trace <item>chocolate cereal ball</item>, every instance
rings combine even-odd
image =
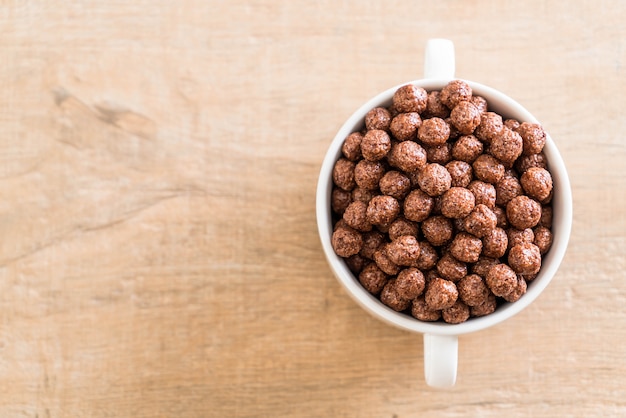
[[[462,278],[457,284],[456,283],[460,299],[468,306],[476,306],[486,302],[489,296],[490,292],[483,278],[475,274],[470,274]]]
[[[453,144],[451,152],[453,157],[457,160],[464,161],[470,164],[474,162],[477,157],[483,153],[484,148],[482,143],[473,135],[463,135]]]
[[[535,245],[530,243],[522,243],[511,248],[508,255],[508,263],[515,272],[522,275],[535,274],[539,272],[541,265],[541,256],[539,248]]]
[[[385,157],[389,152],[391,148],[391,141],[389,135],[383,130],[374,129],[367,132],[364,136],[361,142],[361,153],[366,160],[373,161],[378,161]]]
[[[459,260],[454,257],[449,253],[445,253],[438,261],[436,267],[437,271],[440,275],[442,277],[453,282],[457,282],[458,281],[467,275],[467,265],[463,262]]]
[[[467,187],[472,180],[473,176],[473,171],[471,165],[466,162],[457,160],[453,160],[446,164],[445,167],[450,174],[451,178],[451,187]]]
[[[390,113],[386,108],[378,107],[371,110],[366,114],[365,119],[365,125],[367,130],[388,130],[390,126],[391,122],[391,117]]]
[[[401,113],[412,112],[422,113],[426,108],[428,94],[425,89],[422,88],[415,85],[410,84],[401,87],[393,94],[393,105],[397,111]]]
[[[464,230],[480,239],[490,233],[495,227],[496,229],[497,219],[494,213],[486,205],[481,204],[474,206],[474,208],[468,216],[464,218]]]
[[[472,263],[477,262],[483,249],[483,245],[481,239],[465,232],[461,232],[454,237],[449,249],[451,255],[458,260],[467,263]]]
[[[486,112],[481,115],[480,123],[475,130],[474,134],[478,139],[487,143],[491,143],[494,138],[500,134],[504,126],[501,116],[493,112]]]
[[[496,227],[483,236],[482,241],[483,245],[482,254],[488,257],[498,258],[502,257],[506,253],[508,246],[508,238],[505,230],[501,228]]]
[[[512,292],[502,297],[508,302],[515,302],[521,298],[525,294],[527,290],[527,284],[523,277],[518,275],[517,280],[517,285]]]
[[[451,306],[442,310],[442,317],[446,323],[454,324],[458,324],[466,321],[470,316],[470,308],[464,303],[461,300],[457,299],[455,303]]]
[[[434,163],[428,164],[418,173],[418,182],[420,189],[432,197],[439,196],[441,195],[451,187],[451,177],[446,168],[441,165]]]
[[[442,103],[448,107],[449,109],[453,109],[459,102],[463,101],[467,101],[471,100],[472,94],[472,90],[470,86],[465,82],[461,80],[453,80],[446,85],[441,91],[440,96],[439,96]]]
[[[432,118],[423,120],[417,132],[418,137],[423,144],[427,146],[436,146],[444,144],[448,139],[450,135],[450,127],[446,121],[440,118],[434,117]]]
[[[508,167],[511,167],[517,158],[521,155],[523,146],[522,139],[518,133],[507,128],[503,128],[500,133],[494,137],[489,148],[489,153],[503,163]]]
[[[451,240],[453,232],[453,226],[451,220],[443,216],[431,216],[423,221],[421,226],[424,237],[435,247],[444,245]]]
[[[428,117],[436,117],[444,119],[448,117],[451,111],[441,102],[440,97],[440,91],[433,91],[428,93],[427,104],[426,108],[425,113]]]
[[[337,228],[333,233],[331,240],[331,243],[335,253],[341,257],[348,257],[358,253],[361,249],[363,245],[363,240],[361,234],[355,230],[347,226]]]
[[[388,280],[387,275],[374,263],[370,263],[364,267],[359,276],[359,281],[364,288],[370,293],[374,295],[378,295],[381,292]]]
[[[495,206],[497,207],[492,208],[492,210],[496,216],[497,222],[497,227],[502,228],[504,229],[508,227],[508,221],[506,217],[506,213],[504,209],[499,206]]]
[[[372,197],[373,197],[377,194],[375,190],[368,190],[358,186],[353,189],[351,193],[352,201],[360,201],[368,204]]]
[[[495,295],[490,293],[486,301],[480,305],[472,306],[470,309],[470,315],[473,317],[478,317],[488,315],[492,313],[496,310],[497,306],[497,301]]]
[[[476,159],[472,165],[475,177],[479,180],[492,184],[496,184],[504,176],[505,168],[497,159],[490,155],[486,154],[482,154]]]
[[[517,287],[517,276],[514,270],[506,264],[499,264],[492,267],[489,271],[486,277],[486,283],[494,295],[502,297],[511,293]]]
[[[552,177],[546,169],[538,167],[531,167],[523,173],[520,179],[521,185],[524,190],[527,194],[529,196],[540,201],[547,199],[552,191],[553,187]]]
[[[398,275],[395,284],[395,289],[399,297],[405,300],[410,300],[414,299],[422,294],[425,288],[425,278],[421,271],[416,268],[411,267],[401,271]]]
[[[423,271],[425,271],[434,268],[439,258],[438,254],[434,247],[427,241],[422,241],[424,242],[420,242],[420,255],[416,262],[412,265]]]
[[[468,186],[468,190],[471,191],[475,198],[475,204],[483,204],[489,208],[493,210],[495,208],[497,200],[497,195],[496,188],[491,184],[477,180],[473,180]]]
[[[372,198],[368,204],[367,213],[367,219],[371,224],[379,226],[388,226],[396,219],[400,212],[400,206],[397,200],[391,196],[379,195]]]
[[[377,190],[379,183],[385,172],[385,166],[380,162],[374,162],[366,160],[360,160],[354,168],[354,183],[365,190]]]
[[[411,300],[404,299],[398,294],[396,286],[397,279],[390,279],[384,287],[380,295],[381,302],[392,309],[396,311],[401,312],[407,309],[411,306]]]
[[[407,176],[397,171],[387,171],[380,181],[379,186],[380,190],[383,194],[391,196],[397,199],[403,199],[406,195],[411,189],[411,185],[410,180]]]
[[[541,125],[527,122],[522,122],[517,131],[523,140],[523,155],[539,154],[542,150],[546,142],[546,134]]]
[[[484,256],[481,256],[477,262],[473,264],[471,268],[471,272],[484,278],[486,277],[490,269],[494,266],[501,263],[498,259],[496,259]]]
[[[410,221],[405,218],[400,216],[394,221],[391,224],[388,231],[389,237],[392,241],[404,235],[411,235],[417,237],[419,229],[416,223]]]
[[[453,305],[456,301],[458,297],[458,292],[454,283],[450,281],[440,278],[436,278],[429,282],[425,295],[426,304],[429,309],[434,310],[439,310],[447,308]]]
[[[403,171],[409,173],[422,169],[427,164],[427,155],[425,150],[420,145],[413,141],[408,140],[406,141],[400,142],[393,145],[388,156],[388,161],[390,165]]]
[[[519,196],[514,198],[507,204],[506,209],[507,219],[511,225],[518,229],[523,229],[535,227],[541,218],[541,205],[536,201],[526,196]]]
[[[422,122],[420,115],[415,112],[411,112],[407,113],[401,113],[394,117],[389,128],[393,136],[400,141],[411,140],[415,140],[417,136],[417,129],[421,126]]]
[[[411,310],[411,315],[417,319],[421,321],[430,322],[438,321],[441,317],[441,311],[429,308],[428,304],[426,303],[425,296],[421,296],[413,300]]]
[[[380,270],[381,270],[386,274],[391,276],[396,275],[400,271],[400,267],[396,264],[388,257],[387,248],[388,244],[383,244],[374,254],[373,259]]]
[[[356,162],[362,157],[360,145],[363,138],[362,134],[358,132],[354,132],[349,135],[344,141],[342,148],[342,153],[346,159]]]
[[[384,235],[380,232],[376,230],[373,230],[362,235],[363,239],[363,245],[361,250],[359,254],[364,257],[368,259],[373,259],[375,252],[385,243],[385,239]]]
[[[395,264],[402,266],[409,266],[416,262],[420,255],[420,246],[416,238],[411,235],[406,235],[398,238],[386,246],[386,253],[389,259]]]
[[[404,216],[411,221],[420,222],[424,221],[431,214],[434,204],[434,199],[421,190],[417,189],[412,191],[411,191],[404,201]]]
[[[519,173],[523,173],[530,168],[533,167],[547,168],[547,160],[544,153],[538,153],[540,154],[523,155],[515,162],[515,167]]]
[[[508,242],[507,250],[510,250],[514,246],[525,243],[533,243],[534,239],[534,233],[532,229],[528,228],[521,230],[514,228],[510,228],[506,230]]]
[[[366,232],[372,230],[372,225],[367,219],[366,213],[368,206],[366,203],[360,201],[356,201],[351,203],[346,209],[343,215],[343,219],[344,219],[347,225],[354,229],[362,232]]]
[[[425,149],[427,157],[428,162],[433,163],[444,165],[451,161],[453,156],[451,154],[452,144],[448,142],[442,145],[426,147]]]
[[[369,264],[369,260],[365,258],[358,254],[356,254],[346,258],[345,257],[345,262],[351,272],[357,275],[361,272],[366,265]]]
[[[351,196],[351,192],[341,189],[337,187],[334,187],[331,194],[331,207],[334,212],[339,215],[343,215],[345,210],[351,202],[352,200]]]
[[[508,128],[513,130],[516,131],[519,129],[520,125],[519,121],[518,121],[514,119],[508,119],[504,121],[504,126],[508,127]]]
[[[488,111],[488,105],[487,101],[484,97],[480,96],[477,96],[473,95],[470,100],[472,104],[473,104],[478,108],[481,113],[484,113]]]
[[[466,135],[472,134],[481,121],[481,111],[473,104],[469,101],[461,101],[452,109],[450,117],[452,123],[458,130],[461,134]]]
[[[333,168],[332,176],[334,184],[338,187],[344,190],[349,191],[353,189],[356,185],[355,180],[355,163],[345,158],[340,158],[335,164]]]
[[[444,193],[441,199],[441,214],[449,218],[463,218],[470,214],[475,205],[475,198],[471,191],[462,187],[452,187]]]
[[[551,246],[553,241],[553,235],[550,229],[544,226],[539,225],[533,230],[534,234],[534,238],[533,242],[539,249],[542,256],[547,253]]]
[[[517,177],[505,175],[496,185],[495,189],[496,193],[496,199],[495,203],[498,205],[505,205],[514,198],[523,194],[522,187]]]
[[[541,215],[539,224],[547,228],[551,228],[552,225],[553,211],[551,206],[542,206],[542,213]]]

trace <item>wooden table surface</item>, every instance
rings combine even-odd
[[[0,417],[417,417],[626,416],[626,177],[625,173],[626,3],[619,1],[521,2],[481,1],[255,1],[8,1],[0,9]],[[421,336],[389,327],[364,313],[335,281],[320,249],[314,209],[317,177],[326,148],[342,123],[360,105],[381,90],[422,75],[424,42],[430,37],[447,37],[456,43],[457,76],[486,83],[516,98],[541,120],[557,144],[568,167],[574,195],[574,224],[569,249],[558,275],[534,304],[517,316],[493,328],[461,337],[457,387],[443,391],[424,386]]]

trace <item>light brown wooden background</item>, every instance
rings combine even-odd
[[[345,1],[40,1],[1,1],[0,5],[0,417],[483,417],[626,416],[626,174],[626,3],[619,1]],[[429,37],[448,37],[456,43],[458,76],[489,84],[516,98],[544,123],[559,147],[570,171],[575,207],[572,240],[562,268],[544,294],[522,314],[495,328],[460,338],[459,383],[450,391],[434,390],[424,386],[421,336],[391,328],[367,315],[341,290],[324,260],[317,235],[314,208],[316,178],[326,149],[340,125],[359,105],[383,89],[421,76],[424,44]]]

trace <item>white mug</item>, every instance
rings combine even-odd
[[[401,85],[414,84],[429,91],[442,89],[454,76],[455,68],[454,47],[451,41],[443,39],[432,39],[427,42],[423,79],[406,82],[382,92],[361,106],[342,126],[332,141],[322,164],[317,188],[316,211],[319,233],[324,252],[333,272],[350,296],[369,313],[387,323],[402,329],[424,334],[424,368],[426,384],[435,387],[451,387],[456,381],[458,354],[458,335],[482,330],[500,323],[516,314],[532,303],[547,286],[554,276],[564,256],[570,235],[572,222],[572,198],[570,184],[565,165],[552,139],[548,134],[544,150],[553,179],[554,189],[553,204],[553,245],[543,259],[541,269],[537,277],[528,284],[527,291],[517,302],[500,305],[493,314],[472,318],[460,324],[450,324],[438,322],[424,322],[388,308],[361,286],[358,280],[348,268],[342,258],[336,255],[331,245],[332,225],[331,211],[332,173],[334,164],[341,155],[342,143],[349,134],[363,128],[366,113],[377,106],[389,107],[394,93]],[[517,102],[497,90],[475,82],[465,80],[473,90],[474,94],[484,97],[488,101],[489,110],[497,112],[505,117],[533,123],[539,123],[535,117]]]

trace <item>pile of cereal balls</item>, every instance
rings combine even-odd
[[[527,284],[538,275],[543,257],[551,247],[553,236],[551,230],[553,183],[543,151],[546,135],[541,125],[509,119],[488,110],[488,104],[484,98],[472,94],[471,88],[465,81],[453,80],[440,91],[427,91],[415,85],[404,85],[395,92],[392,106],[375,108],[366,113],[364,130],[349,134],[342,146],[342,157],[334,164],[331,202],[334,222],[332,245],[337,255],[343,258],[364,288],[392,310],[409,314],[421,321],[443,321],[454,324],[492,313],[504,302],[515,302],[526,292]]]

